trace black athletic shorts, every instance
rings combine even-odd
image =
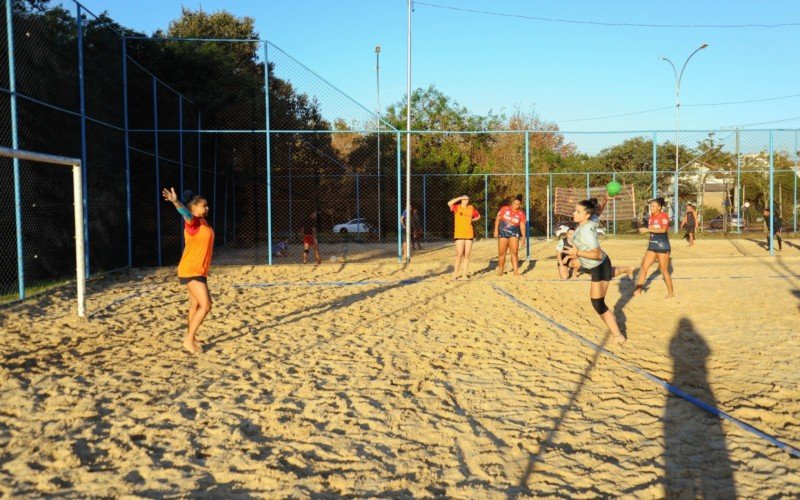
[[[521,231],[519,226],[509,228],[502,228],[498,230],[499,238],[521,238]]]
[[[611,263],[610,259],[607,255],[602,263],[596,267],[589,270],[591,274],[591,282],[611,281],[613,277],[613,267]]]
[[[203,276],[195,276],[193,277],[179,278],[179,282],[183,285],[187,284],[192,281],[198,281],[202,283],[207,283],[207,278]]]

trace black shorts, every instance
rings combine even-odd
[[[500,238],[521,238],[521,231],[519,227],[514,227],[510,228],[499,229],[498,234]]]
[[[192,281],[197,281],[203,283],[207,283],[207,278],[203,276],[196,276],[192,277],[188,277],[184,278],[179,276],[179,280],[180,284],[185,285]]]
[[[588,270],[591,274],[591,282],[611,281],[613,277],[613,267],[611,263],[610,259],[607,255],[602,263],[596,267]]]

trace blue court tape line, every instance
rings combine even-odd
[[[323,282],[284,282],[262,283],[246,283],[234,284],[233,287],[242,288],[265,288],[279,286],[310,286],[308,287],[318,286],[322,287],[329,286],[339,287],[348,286],[383,285],[404,285],[417,283],[421,280],[415,279],[408,279],[395,282],[391,281],[363,281],[347,282],[343,281]]]
[[[800,450],[793,447],[765,433],[717,408],[702,401],[648,372],[626,361],[602,347],[601,347],[546,316],[541,312],[518,299],[493,283],[493,288],[500,294],[508,298],[523,308],[535,314],[552,326],[570,335],[585,345],[605,354],[619,363],[625,368],[645,377],[666,389],[673,394],[720,418],[730,421],[741,428],[765,440],[795,457],[800,459]]]
[[[709,276],[687,277],[678,277],[672,276],[672,280],[712,280],[735,279],[757,279],[762,277],[756,276],[732,276],[726,277],[718,276],[720,277]],[[531,282],[572,282],[579,283],[588,281],[588,279],[572,278],[563,280],[559,278],[543,278],[539,279],[535,278],[525,279],[522,281]],[[800,278],[800,275],[771,275],[766,278],[777,278],[781,279],[792,278]]]

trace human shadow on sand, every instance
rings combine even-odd
[[[682,398],[670,393],[667,399],[663,422],[665,446],[664,455],[665,470],[664,485],[667,498],[736,498],[736,492],[733,471],[720,418],[700,409]],[[685,317],[680,320],[678,327],[671,340],[669,349],[673,362],[673,378],[670,383],[711,406],[717,408],[717,402],[710,387],[707,360],[711,350],[701,334],[697,330],[692,321]]]

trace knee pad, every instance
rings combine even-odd
[[[591,299],[592,306],[599,315],[601,315],[608,311],[609,309],[605,303],[604,297],[597,299]]]

